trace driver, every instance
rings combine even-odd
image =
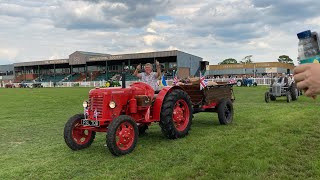
[[[285,73],[282,73],[282,76],[278,79],[278,83],[282,84],[280,85],[288,86],[288,78],[287,78]]]
[[[153,67],[151,63],[146,63],[144,68],[145,72],[143,72],[139,73],[139,72],[141,69],[141,64],[138,65],[135,70],[133,75],[139,78],[143,82],[148,84],[149,85],[156,91],[158,90],[158,82],[157,84],[158,79],[161,75],[160,63],[157,60],[156,62],[156,66],[157,72],[153,72]]]

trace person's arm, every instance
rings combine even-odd
[[[156,62],[156,67],[157,73],[155,77],[155,78],[159,78],[161,75],[161,67],[159,62],[157,60]]]
[[[139,64],[136,68],[133,74],[135,76],[139,78],[140,80],[141,77],[141,73],[140,75],[139,71],[141,68],[141,64]]]

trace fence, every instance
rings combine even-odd
[[[106,82],[107,81],[88,81],[84,82],[63,82],[55,83],[55,84],[52,82],[43,82],[41,83],[43,87],[100,87],[105,86]],[[253,82],[255,82],[259,85],[270,85],[271,83],[272,78],[252,78],[253,80]],[[231,79],[229,78],[217,78],[215,79],[207,79],[207,81],[220,82],[227,82]],[[126,83],[126,87],[127,86],[137,81],[127,81]],[[172,85],[173,80],[166,80],[168,85]],[[19,83],[14,83],[15,87],[19,87]],[[33,83],[24,83],[27,84],[30,88]],[[4,87],[4,86],[5,85],[1,86]],[[240,79],[235,79],[238,80]]]

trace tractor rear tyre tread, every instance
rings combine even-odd
[[[80,123],[81,119],[84,119],[84,114],[76,114],[69,119],[65,125],[64,132],[64,136],[65,142],[70,149],[75,150],[80,150],[89,147],[93,142],[95,138],[96,133],[95,131],[91,131],[91,137],[88,138],[90,138],[89,141],[84,144],[78,144],[73,138],[72,132],[73,128],[76,123]]]
[[[292,101],[296,101],[298,98],[298,89],[294,87],[291,88],[291,93]]]
[[[189,95],[184,91],[179,89],[175,89],[177,90],[174,90],[168,94],[166,96],[163,101],[163,104],[161,110],[160,116],[160,120],[159,124],[161,128],[162,132],[166,137],[170,139],[174,139],[181,138],[187,135],[191,127],[193,115],[193,109],[191,101]],[[173,110],[176,103],[179,99],[183,99],[187,104],[189,109],[189,121],[187,125],[183,131],[178,131],[175,125],[175,123],[173,119]]]

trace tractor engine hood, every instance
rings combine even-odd
[[[154,93],[152,87],[144,83],[138,82],[134,83],[127,88],[116,87],[108,88],[98,88],[90,90],[89,95],[89,105],[88,110],[89,108],[88,115],[89,113],[88,119],[107,121],[109,121],[123,113],[126,113],[128,108],[127,108],[129,100],[133,98],[138,95],[146,95],[153,99]]]

